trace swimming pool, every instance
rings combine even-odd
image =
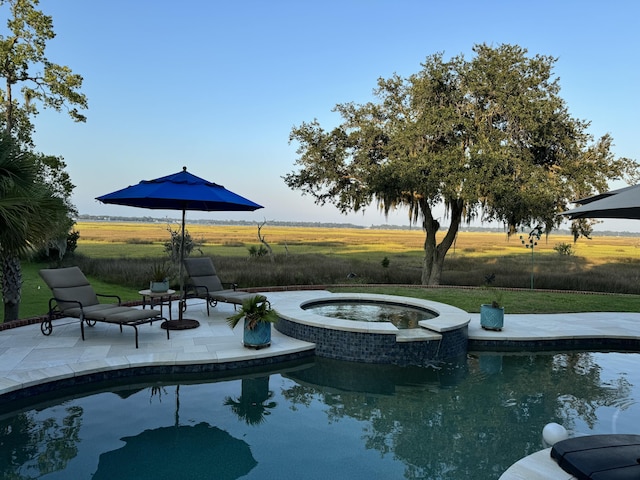
[[[560,423],[576,434],[607,433],[636,433],[640,423],[640,353],[509,354],[478,354],[430,367],[405,367],[352,363],[323,358],[280,366],[277,370],[257,370],[227,379],[219,375],[148,378],[143,382],[94,384],[91,389],[59,399],[38,399],[39,403],[0,417],[1,442],[0,472],[5,477],[61,479],[116,478],[157,479],[161,478],[326,479],[496,479],[515,461],[541,448],[541,428],[550,421]]]

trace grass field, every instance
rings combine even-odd
[[[299,253],[334,254],[338,255],[376,253],[383,254],[408,254],[422,257],[424,234],[421,229],[405,230],[334,228],[293,227],[271,226],[267,224],[261,231],[276,254]],[[161,223],[92,222],[79,222],[75,228],[81,233],[78,251],[88,255],[127,257],[161,255],[163,242],[168,240],[167,226],[177,230],[180,225]],[[580,239],[575,245],[570,235],[552,234],[541,239],[534,252],[540,254],[555,253],[554,246],[563,243],[570,244],[576,255],[596,264],[612,260],[633,259],[639,256],[640,237],[619,236],[594,236],[592,240]],[[207,253],[223,255],[247,255],[247,247],[260,244],[257,235],[257,227],[241,226],[187,225],[187,230],[195,240],[201,240]],[[449,255],[481,256],[530,255],[531,251],[524,247],[519,236],[508,238],[506,233],[461,231]]]
[[[344,283],[347,273],[358,272],[354,287],[359,283],[418,284],[423,256],[424,233],[420,230],[390,230],[265,226],[261,230],[275,255],[275,263],[262,259],[249,261],[249,247],[260,245],[257,235],[257,226],[216,226],[186,225],[193,239],[201,242],[203,254],[214,257],[219,270],[230,274],[242,286],[259,286]],[[533,253],[523,246],[519,236],[509,238],[503,233],[462,231],[447,256],[442,283],[446,285],[481,286],[487,273],[496,274],[496,287],[528,289],[533,269],[536,288],[585,290],[631,294],[616,300],[611,296],[599,296],[594,307],[585,301],[584,295],[573,301],[569,297],[548,299],[530,295],[521,299],[510,298],[511,312],[561,311],[571,304],[571,311],[580,311],[580,305],[589,305],[588,309],[620,311],[640,310],[640,237],[595,236],[592,240],[581,239],[576,245],[570,236],[553,234],[540,240]],[[170,239],[167,228],[178,229],[178,225],[165,223],[79,222],[75,228],[80,232],[77,253],[85,259],[101,260],[112,270],[164,257],[163,244]],[[46,265],[24,263],[23,267],[24,279],[21,318],[44,314],[47,309],[48,291],[36,271]],[[121,294],[124,300],[138,299],[137,291],[145,286],[125,271],[119,280],[101,281],[103,276],[89,271],[88,276],[100,292]],[[479,308],[478,298],[463,290],[443,289],[439,299],[474,312]],[[574,255],[561,255],[553,248],[561,243],[570,245]],[[380,265],[385,257],[391,266],[384,270]]]

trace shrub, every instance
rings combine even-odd
[[[558,254],[566,256],[572,256],[574,253],[572,246],[572,245],[564,242],[562,243],[556,244],[553,248]]]
[[[131,245],[150,245],[154,243],[153,240],[144,239],[136,238],[130,238],[125,240],[125,243]]]
[[[180,228],[173,229],[168,224],[167,229],[170,235],[170,240],[164,243],[164,250],[167,254],[173,263],[177,263],[181,257],[182,237],[182,232]],[[204,242],[201,240],[197,241],[193,239],[188,230],[185,229],[184,234],[184,257],[188,257],[194,250],[198,251],[202,254],[201,247]]]
[[[266,256],[268,254],[268,250],[265,246],[261,245],[258,247],[252,245],[248,248],[249,254],[249,256],[253,258]]]
[[[73,255],[77,247],[77,243],[80,236],[80,232],[73,230],[67,234],[66,238],[64,237],[51,241],[45,246],[37,250],[33,255],[33,259],[38,262],[59,262],[64,258]]]

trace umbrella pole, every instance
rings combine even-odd
[[[186,211],[184,208],[182,212],[181,237],[179,261],[179,272],[180,294],[178,320],[172,321],[165,321],[162,325],[163,328],[171,330],[179,330],[196,328],[200,325],[198,321],[194,319],[187,319],[183,318],[183,312],[186,308],[186,295],[183,274],[184,244],[185,240],[185,219]]]
[[[183,307],[186,307],[186,293],[184,291],[183,265],[184,255],[185,229],[185,220],[186,210],[182,209],[181,230],[181,241],[180,245],[179,266],[179,279],[181,296],[185,304],[185,305],[180,305],[179,319],[182,320]]]

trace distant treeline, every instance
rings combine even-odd
[[[410,226],[382,224],[383,225],[372,225],[368,227],[349,223],[319,222],[285,221],[268,220],[266,225],[290,227],[327,228],[375,229],[382,230],[418,230],[422,228],[417,225]],[[179,223],[182,219],[169,217],[159,218],[147,216],[137,217],[93,215],[79,215],[77,220],[84,221],[109,222],[128,222],[151,223]],[[248,226],[256,225],[256,221],[236,220],[195,219],[189,218],[189,224],[212,225],[225,225]],[[473,232],[495,232],[504,233],[507,229],[500,227],[484,227],[461,225],[460,231]],[[636,232],[598,231],[594,235],[603,236],[627,236],[632,237],[639,236],[640,234]],[[561,229],[554,232],[564,235],[570,235],[569,229]],[[446,231],[449,226],[442,226],[440,230]]]
[[[77,220],[84,221],[109,222],[128,222],[151,223],[180,223],[181,219],[168,217],[158,218],[146,216],[140,217],[110,216],[79,215]],[[410,227],[394,226],[376,226],[368,227],[347,223],[302,222],[289,222],[270,220],[266,224],[276,226],[293,226],[306,227],[329,228],[351,228],[356,229],[379,228],[406,229]],[[213,225],[222,225],[251,226],[256,224],[256,221],[236,220],[197,219],[189,218],[188,224]]]

